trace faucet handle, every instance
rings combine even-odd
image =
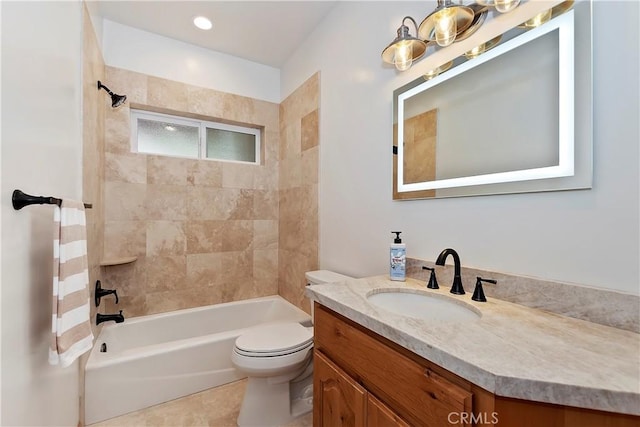
[[[484,294],[483,288],[482,286],[482,282],[492,283],[493,284],[497,284],[497,281],[492,279],[484,279],[478,276],[477,275],[477,279],[474,291],[472,298],[472,300],[480,302],[486,302],[487,300]]]
[[[427,288],[432,289],[439,289],[439,287],[436,276],[435,272],[435,268],[428,267],[424,266],[422,266],[423,271],[424,270],[429,270],[431,271],[429,280],[427,286]]]

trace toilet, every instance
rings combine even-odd
[[[294,322],[273,322],[252,328],[237,338],[231,357],[233,365],[249,378],[237,421],[238,426],[281,426],[312,410],[313,373],[313,329]],[[350,277],[326,270],[306,272],[305,277],[310,285],[329,283],[349,279]]]

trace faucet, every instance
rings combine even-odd
[[[454,277],[452,286],[450,292],[457,295],[461,295],[465,294],[461,279],[460,264],[460,258],[457,252],[453,249],[447,248],[440,253],[435,263],[435,264],[440,266],[444,266],[446,258],[450,255],[452,255],[454,260]]]
[[[125,320],[121,309],[119,313],[120,314],[103,314],[97,313],[96,316],[96,325],[97,325],[103,322],[110,321],[114,321],[117,323],[121,323]]]

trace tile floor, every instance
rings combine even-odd
[[[242,380],[228,384],[158,405],[127,414],[88,426],[89,427],[148,427],[162,426],[171,427],[193,427],[197,426],[220,427],[235,427],[240,406],[246,385],[246,380]],[[297,419],[283,427],[307,427],[312,426],[312,415],[310,413]]]

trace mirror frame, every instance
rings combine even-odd
[[[567,84],[559,84],[559,165],[509,172],[489,173],[480,175],[414,183],[403,183],[404,154],[402,144],[394,145],[393,199],[399,200],[529,192],[549,191],[592,188],[592,121],[591,8],[591,1],[578,2],[570,9],[541,26],[515,36],[476,58],[465,61],[434,78],[426,81],[421,77],[394,91],[394,123],[398,125],[394,133],[394,140],[400,141],[403,134],[403,122],[396,119],[403,116],[404,101],[434,86],[457,76],[500,55],[554,31],[558,31],[559,63],[559,79]]]

